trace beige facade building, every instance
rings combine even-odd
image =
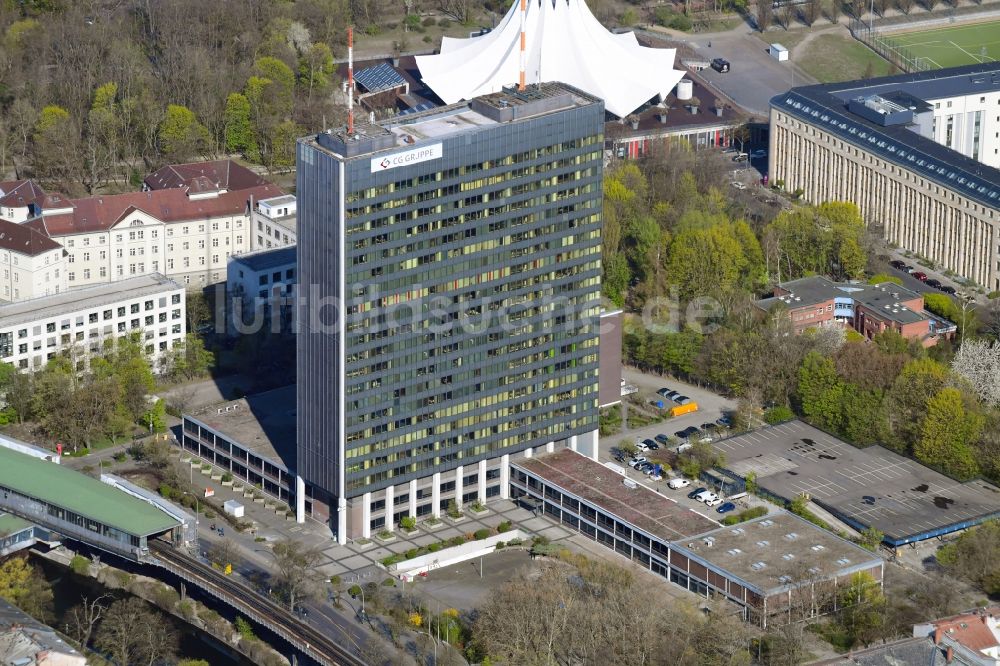
[[[805,199],[814,202],[845,200],[858,204],[867,222],[882,226],[887,241],[920,255],[991,290],[1000,289],[1000,170],[989,165],[1000,146],[1000,137],[988,129],[1000,124],[1000,64],[994,63],[877,79],[797,88],[771,99],[770,182],[782,181],[788,191],[802,190]],[[950,144],[963,152],[936,141],[949,136],[947,127],[967,127],[968,146],[959,146],[957,134],[950,134]],[[976,100],[961,105],[962,113],[946,114],[960,100]]]

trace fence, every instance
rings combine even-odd
[[[978,6],[949,9],[946,15],[933,18],[926,18],[922,15],[911,17],[907,15],[884,19],[864,21],[853,17],[848,26],[853,37],[863,43],[888,61],[907,73],[925,71],[937,68],[932,60],[924,56],[920,56],[909,49],[893,42],[888,35],[898,32],[922,30],[940,26],[977,22],[987,19],[1000,17],[1000,10]]]

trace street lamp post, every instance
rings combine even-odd
[[[191,495],[195,499],[196,505],[196,509],[195,524],[198,525],[199,523],[199,516],[200,512],[199,507],[199,500],[198,495],[189,491],[184,491],[182,495]]]

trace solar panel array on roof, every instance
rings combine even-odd
[[[361,70],[354,75],[355,81],[369,92],[377,92],[392,89],[398,87],[403,86],[407,83],[400,74],[391,66],[387,63],[380,63],[379,65]]]
[[[398,115],[402,116],[424,111],[434,108],[436,106],[430,102],[424,102],[416,106],[401,111]]]

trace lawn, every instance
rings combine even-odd
[[[934,67],[941,68],[973,64],[990,61],[1000,60],[1000,21],[986,22],[885,35],[886,41],[908,50],[912,56],[924,58]]]
[[[888,75],[890,68],[890,64],[857,40],[845,35],[831,33],[819,35],[805,45],[803,53],[796,53],[795,59],[801,68],[821,82],[825,83],[859,79],[869,73],[873,76]]]

